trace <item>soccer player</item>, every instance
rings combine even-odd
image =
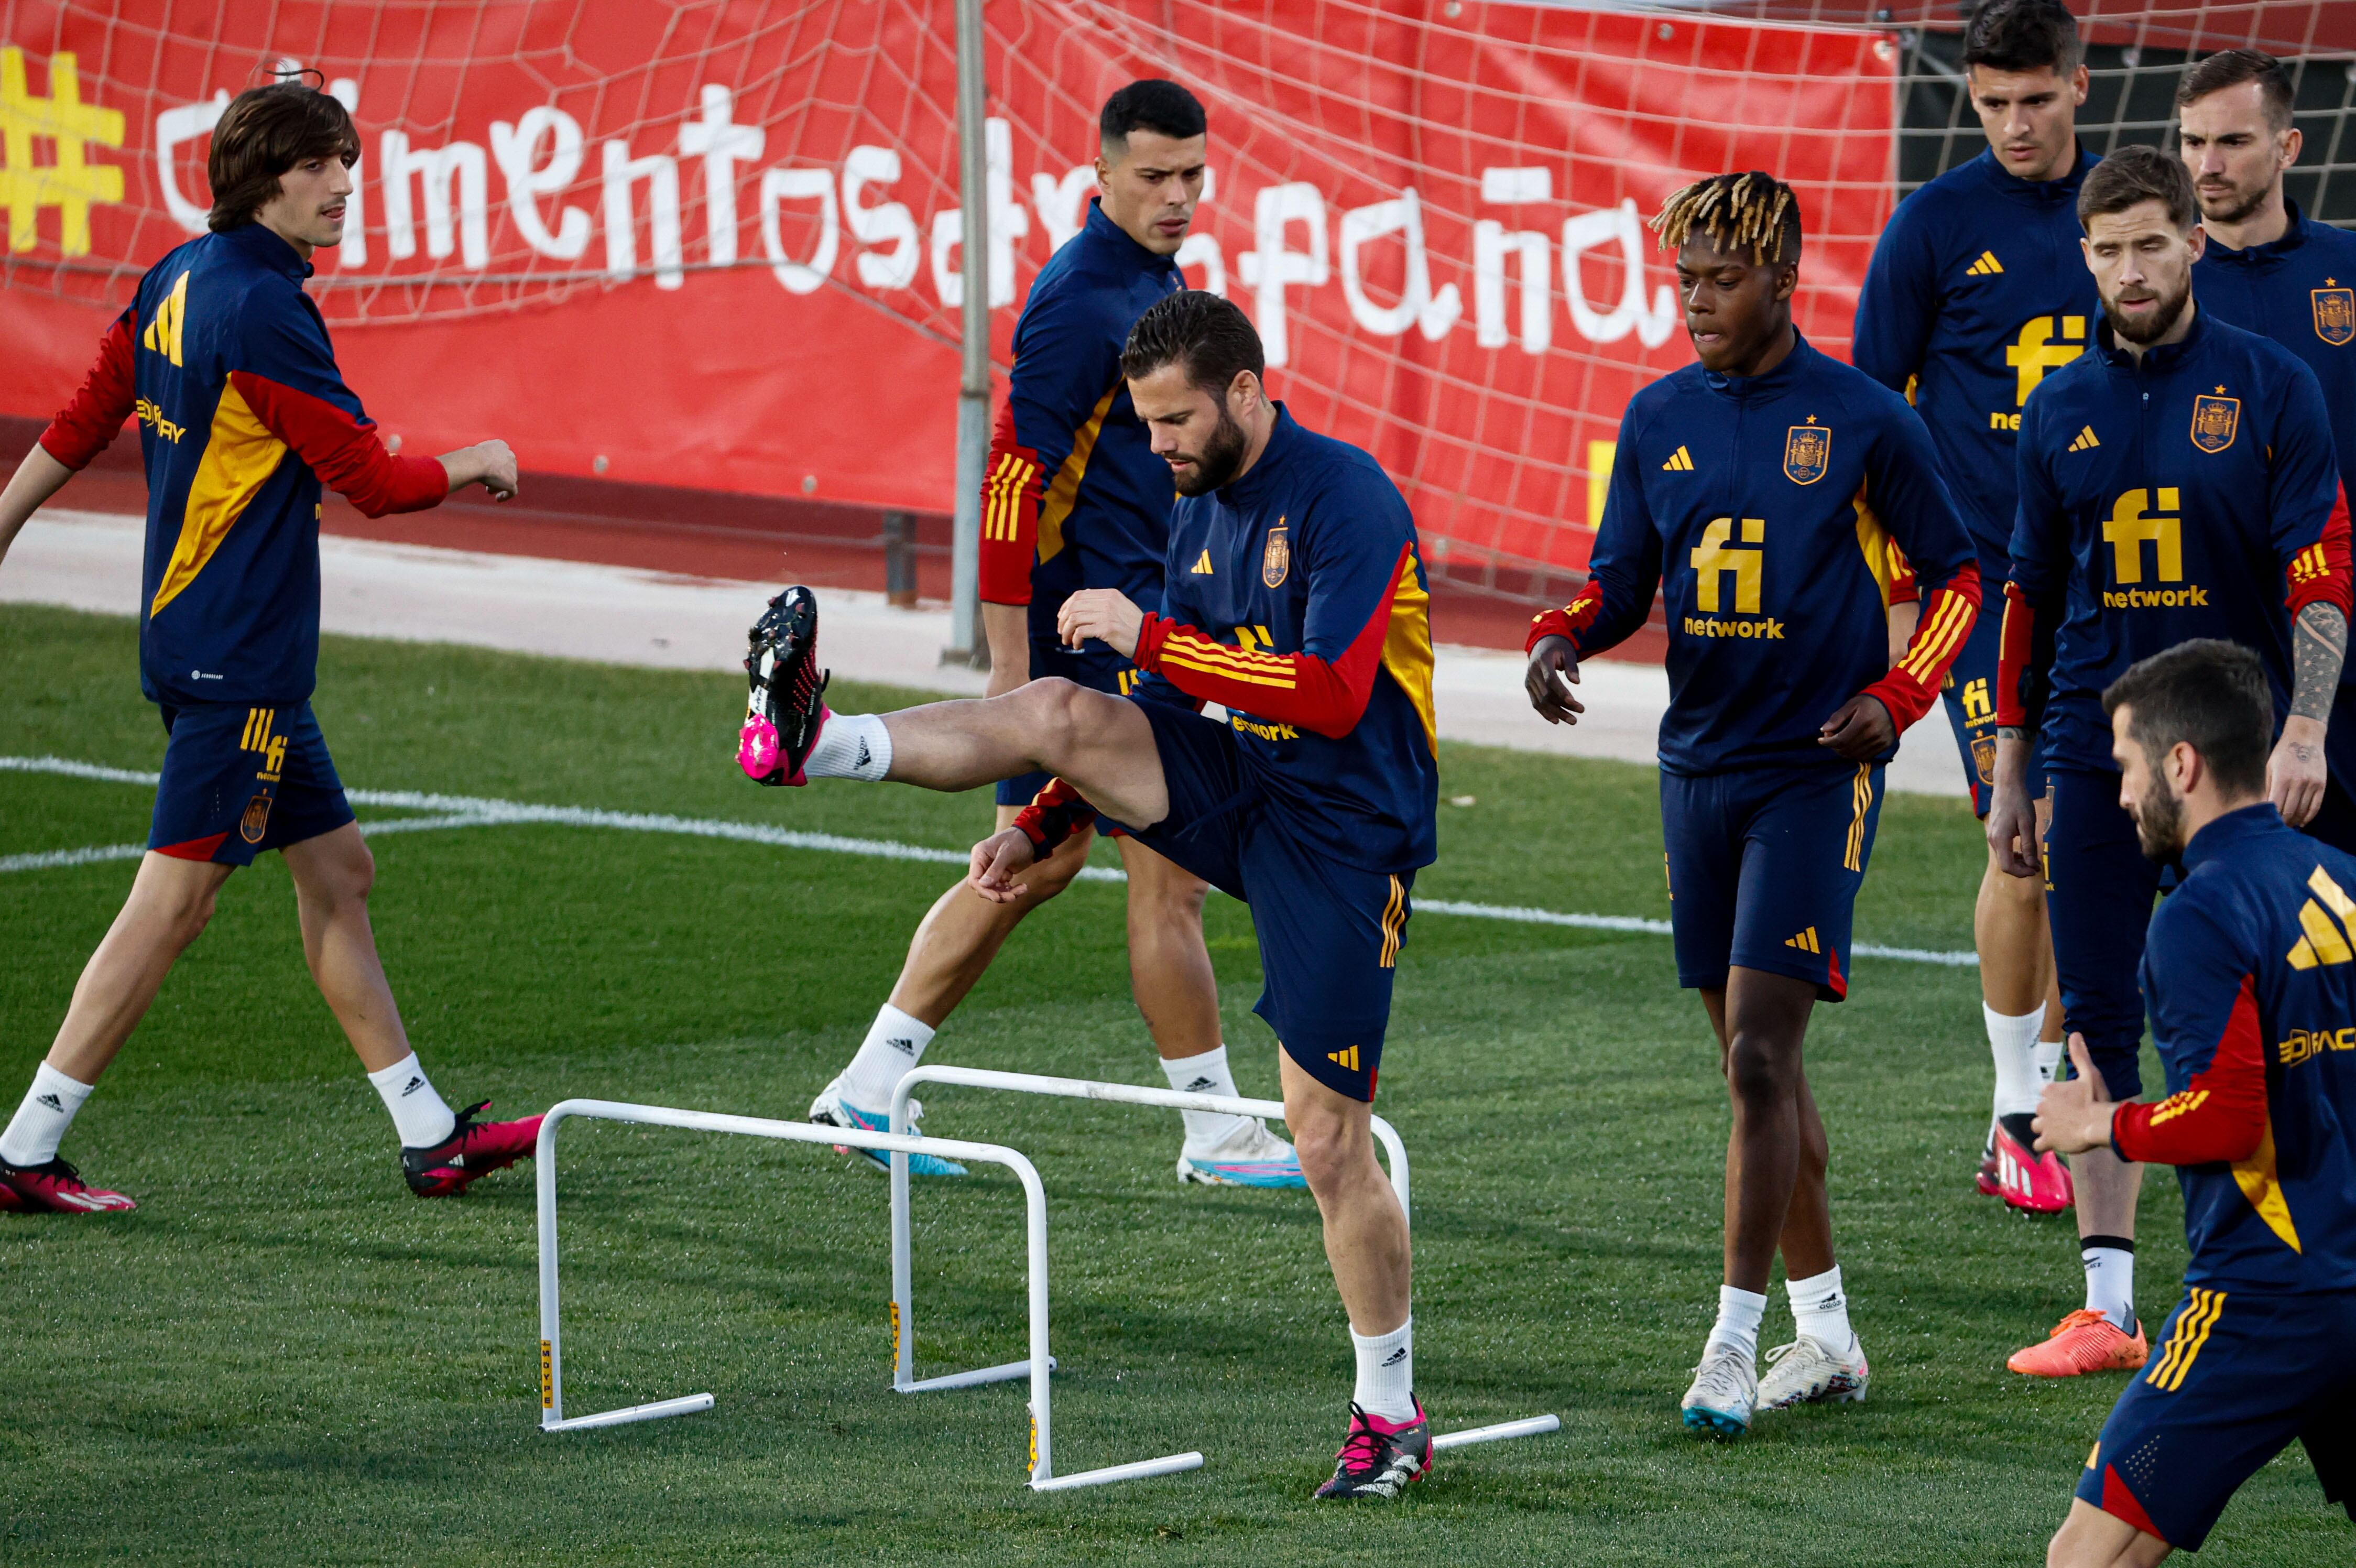
[[[2275,702],[2268,670],[2250,648],[2200,639],[2136,662],[2103,693],[2124,806],[2146,856],[2184,866],[2184,879],[2151,918],[2141,977],[2170,1093],[2158,1103],[2119,1103],[2073,1032],[2077,1077],[2046,1090],[2036,1123],[2043,1145],[2069,1152],[2110,1148],[2125,1160],[2177,1166],[2190,1251],[2185,1296],[2162,1329],[2162,1355],[2118,1400],[2083,1469],[2069,1514],[2048,1550],[2053,1568],[2147,1568],[2178,1549],[2197,1551],[2237,1487],[2297,1438],[2303,1438],[2327,1499],[2356,1509],[2356,1453],[2344,1415],[2356,1392],[2356,859],[2287,828],[2267,794]]]
[[[2179,150],[2194,180],[2208,243],[2193,272],[2201,304],[2217,319],[2268,338],[2298,357],[2318,376],[2332,424],[2343,500],[2356,490],[2356,235],[2307,217],[2284,191],[2284,175],[2299,156],[2303,136],[2291,122],[2295,93],[2282,64],[2257,50],[2234,49],[2210,56],[2186,72],[2177,90]],[[2356,692],[2342,684],[2325,740],[2330,774],[2322,804],[2304,830],[2344,850],[2356,850],[2356,805],[2344,782],[2356,777]]]
[[[1305,430],[1265,393],[1259,338],[1236,305],[1190,290],[1157,302],[1137,320],[1121,360],[1129,393],[1178,490],[1157,608],[1105,587],[1066,598],[1056,622],[1063,645],[1104,644],[1141,673],[1126,698],[1053,677],[995,697],[856,717],[827,711],[816,656],[816,607],[807,589],[787,588],[755,628],[751,729],[784,783],[842,777],[955,791],[1041,769],[1056,777],[1014,823],[975,846],[969,885],[980,897],[1017,904],[1032,896],[1022,875],[1098,812],[1194,875],[1252,906],[1267,983],[1257,1010],[1277,1033],[1286,1113],[1349,1321],[1358,1370],[1347,1438],[1321,1498],[1390,1498],[1430,1467],[1430,1425],[1414,1392],[1409,1240],[1406,1219],[1374,1155],[1370,1117],[1415,872],[1435,855],[1436,774],[1428,595],[1412,517],[1396,488],[1366,453]],[[1224,723],[1193,711],[1205,701],[1226,706]]]
[[[1978,156],[1918,189],[1901,203],[1876,247],[1856,315],[1854,363],[1888,387],[1910,393],[1953,485],[1952,494],[1972,534],[1984,585],[2005,581],[2015,500],[2011,478],[2020,410],[2046,373],[2084,350],[2096,301],[2079,255],[2074,199],[2093,159],[2077,143],[2073,118],[2089,88],[2077,27],[2061,0],[1996,0],[1972,13],[1962,51],[1970,99],[1989,144]],[[2028,1124],[2041,1084],[2060,1060],[2062,1031],[2041,888],[2002,874],[1991,854],[1976,898],[1974,927],[1983,994],[1983,1020],[1995,1064],[1992,1112],[1976,1179],[1979,1190],[2030,1212],[2061,1212],[2072,1202],[2069,1174],[2058,1157],[2035,1155]],[[1994,698],[2001,617],[1980,617],[1944,684],[1944,698],[1977,814],[1990,806],[1996,746]]]
[[[333,97],[288,81],[248,91],[228,104],[210,138],[209,233],[176,249],[147,273],[104,338],[91,375],[0,492],[0,554],[32,513],[138,415],[149,488],[141,628],[141,682],[169,736],[147,847],[125,905],[81,974],[63,1025],[0,1141],[0,1208],[78,1213],[131,1210],[132,1198],[86,1184],[57,1151],[80,1106],[153,1001],[177,958],[206,926],[223,882],[263,849],[281,850],[295,885],[302,940],[313,976],[394,1120],[406,1181],[420,1197],[445,1196],[532,1152],[540,1120],[477,1122],[485,1103],[455,1113],[432,1086],[409,1043],[378,956],[366,905],[375,870],[311,709],[319,622],[318,513],[323,479],[369,516],[427,508],[475,482],[503,500],[518,487],[515,456],[496,439],[434,458],[391,456],[339,374],[320,314],[301,287],[316,248],[339,242],[359,143],[348,113]]]
[[[1146,79],[1120,88],[1103,105],[1096,195],[1082,231],[1058,251],[1035,279],[1015,331],[1010,396],[1001,413],[982,499],[981,615],[991,654],[990,696],[1050,675],[1117,695],[1140,679],[1136,666],[1101,643],[1066,649],[1055,637],[1055,615],[1073,592],[1112,588],[1142,604],[1159,600],[1172,499],[1169,466],[1154,454],[1119,371],[1128,332],[1148,306],[1185,286],[1175,261],[1204,187],[1207,122],[1199,102],[1174,81]],[[855,1056],[810,1106],[814,1122],[882,1129],[894,1090],[1026,914],[1063,890],[1086,864],[1094,832],[1083,828],[1022,876],[1028,894],[1018,903],[991,902],[960,883],[940,896],[917,929],[900,976]],[[1237,1095],[1222,1035],[1216,985],[1201,931],[1205,883],[1130,835],[1117,838],[1129,880],[1128,926],[1133,992],[1174,1090]],[[1304,1184],[1293,1150],[1257,1119],[1187,1110],[1176,1172],[1181,1182],[1297,1187]],[[1004,829],[1048,781],[1038,773],[998,783],[998,825]],[[925,1175],[963,1174],[955,1163],[916,1155],[910,1167]]]
[[[1640,392],[1626,409],[1588,584],[1566,608],[1536,618],[1526,682],[1536,710],[1552,723],[1576,723],[1579,661],[1613,647],[1645,621],[1659,585],[1666,602],[1672,699],[1658,738],[1662,811],[1679,983],[1702,993],[1734,1111],[1726,1178],[1724,1272],[1718,1316],[1680,1408],[1688,1429],[1740,1436],[1758,1408],[1864,1398],[1869,1374],[1835,1257],[1826,1186],[1829,1146],[1802,1066],[1803,1039],[1814,1004],[1847,995],[1853,904],[1873,847],[1885,767],[1907,725],[1926,713],[1976,616],[1980,587],[1971,542],[1951,502],[1925,428],[1900,395],[1809,346],[1792,322],[1803,235],[1796,197],[1778,180],[1758,172],[1715,176],[1676,192],[1654,222],[1676,251],[1679,291],[1698,360]],[[1923,602],[1911,646],[1893,666],[1887,654],[1891,537],[1914,569]],[[1773,1260],[1782,1251],[1797,1332],[1759,1380],[1757,1344]]]
[[[2042,869],[2066,1015],[2115,1101],[2139,1092],[2144,1004],[2136,979],[2158,871],[2137,850],[2098,695],[2134,661],[2194,638],[2221,637],[2257,650],[2273,682],[2281,735],[2269,766],[2271,797],[2287,822],[2306,822],[2324,791],[2324,733],[2345,650],[2350,595],[2348,535],[2323,402],[2313,373],[2285,349],[2199,310],[2192,273],[2203,247],[2191,178],[2179,160],[2146,146],[2115,151],[2086,177],[2078,199],[2085,256],[2103,301],[2094,351],[2046,378],[2024,411],[1999,685],[1997,786],[1986,832],[2006,870],[2025,880],[2040,875],[2029,781],[2030,746],[2042,747],[2049,806]],[[2072,1159],[2086,1304],[2008,1362],[2026,1375],[2067,1376],[2141,1367],[2149,1346],[2133,1305],[2134,1223],[2141,1169],[2104,1145]]]

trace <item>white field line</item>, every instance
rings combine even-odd
[[[538,823],[714,838],[796,849],[966,866],[969,852],[823,833],[795,832],[757,823],[558,806],[414,791],[347,789],[348,800],[359,805],[436,813],[426,817],[371,821],[361,827],[369,834],[455,827]],[[1668,921],[1439,899],[1418,899],[1417,912],[1590,929],[1670,934]],[[0,757],[0,772],[40,773],[155,788],[158,775],[53,757]],[[119,845],[0,857],[0,873],[37,870],[140,856],[144,846]],[[1952,967],[1976,967],[1976,954],[1858,943],[1853,945],[1853,954]],[[1079,875],[1086,881],[1125,882],[1125,874],[1117,868],[1087,866]]]

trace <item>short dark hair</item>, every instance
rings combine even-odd
[[[2182,159],[2147,145],[2131,145],[2111,153],[2088,172],[2082,185],[2077,203],[2077,215],[2082,228],[2088,228],[2093,216],[2116,214],[2147,200],[2160,200],[2176,229],[2189,231],[2198,220],[2197,198],[2191,177]]]
[[[1965,29],[1962,62],[1967,72],[1976,64],[1999,70],[2019,71],[2048,68],[2065,75],[2083,62],[2083,48],[2074,18],[2062,0],[1990,0],[1973,12]]]
[[[2297,93],[2288,72],[2277,59],[2257,50],[2237,48],[2212,54],[2188,70],[2180,80],[2173,101],[2178,111],[2220,91],[2246,82],[2259,82],[2262,103],[2270,127],[2278,132],[2291,127]]]
[[[1125,379],[1141,379],[1171,364],[1183,364],[1192,383],[1222,401],[1238,373],[1245,371],[1264,378],[1264,354],[1259,336],[1246,314],[1232,302],[1206,291],[1184,290],[1164,297],[1147,309],[1131,328],[1122,351],[1121,367]]]
[[[251,89],[240,94],[226,107],[212,132],[207,171],[214,199],[207,222],[211,231],[223,232],[253,222],[261,208],[281,193],[280,177],[307,158],[337,155],[348,168],[359,156],[359,139],[348,111],[337,99],[299,81],[287,81]]]
[[[1142,128],[1179,141],[1206,134],[1207,120],[1203,105],[1187,89],[1173,81],[1158,78],[1134,81],[1114,92],[1102,108],[1098,124],[1102,142],[1124,144],[1131,133]]]
[[[2128,732],[2154,766],[2179,742],[2190,745],[2215,775],[2221,789],[2233,796],[2264,792],[2273,733],[2273,699],[2264,664],[2253,650],[2223,639],[2205,639],[2184,642],[2135,663],[2102,693],[2105,714],[2112,717],[2123,706],[2132,710]]]

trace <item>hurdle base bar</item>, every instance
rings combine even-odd
[[[541,1422],[541,1431],[548,1433],[573,1431],[626,1424],[708,1411],[715,1408],[714,1395],[707,1392],[612,1410],[585,1416]]]
[[[1031,1481],[1031,1489],[1041,1492],[1073,1489],[1201,1469],[1205,1460],[1202,1453],[1190,1451],[1152,1459],[1104,1467],[1071,1475]]]
[[[904,1393],[947,1391],[1029,1378],[1032,1368],[1031,1360],[1027,1359],[896,1384],[894,1391]],[[1047,1368],[1051,1372],[1057,1369],[1057,1360],[1052,1356],[1047,1359]]]
[[[1437,1435],[1432,1440],[1433,1450],[1440,1451],[1483,1444],[1545,1434],[1558,1431],[1561,1423],[1558,1415],[1548,1414]]]

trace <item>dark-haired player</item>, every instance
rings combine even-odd
[[[2356,491],[2356,235],[2310,218],[2285,193],[2284,177],[2300,156],[2304,138],[2293,123],[2294,91],[2288,72],[2279,61],[2256,50],[2233,49],[2209,56],[2183,74],[2176,93],[2179,150],[2193,177],[2208,242],[2193,272],[2202,307],[2220,320],[2271,339],[2303,360],[2319,379],[2332,427],[2343,501]],[[2356,851],[2356,802],[2345,782],[2356,777],[2356,689],[2342,683],[2325,740],[2331,772],[2322,804],[2304,830],[2344,850]]]
[[[1204,188],[1206,118],[1194,95],[1173,81],[1146,79],[1121,87],[1101,112],[1097,192],[1080,232],[1057,251],[1033,282],[1014,334],[1010,394],[999,418],[982,499],[980,612],[991,655],[990,696],[1053,674],[1096,691],[1122,693],[1140,678],[1135,665],[1100,642],[1067,649],[1055,637],[1055,615],[1072,593],[1113,588],[1141,603],[1159,598],[1172,501],[1169,467],[1154,452],[1119,371],[1129,329],[1149,306],[1184,286],[1175,259]],[[1029,895],[1020,903],[990,902],[961,884],[942,894],[917,929],[899,978],[855,1057],[812,1102],[810,1119],[825,1124],[883,1128],[894,1089],[1026,914],[1065,889],[1086,864],[1094,832],[1083,829],[1023,875]],[[1205,883],[1132,837],[1121,837],[1133,991],[1173,1089],[1237,1095],[1222,1035],[1215,981],[1201,932]],[[1181,1181],[1300,1187],[1303,1180],[1292,1149],[1258,1120],[1189,1110],[1176,1170]],[[999,826],[1004,828],[1048,781],[1040,773],[999,782]],[[911,1166],[923,1174],[961,1174],[953,1163],[916,1155]]]
[[[377,954],[366,904],[375,872],[310,707],[319,633],[318,509],[323,479],[368,515],[423,509],[477,481],[503,499],[517,489],[516,458],[497,440],[432,458],[391,456],[338,373],[322,318],[302,288],[315,248],[339,242],[359,144],[348,114],[333,97],[287,82],[249,91],[230,103],[211,135],[209,232],[175,250],[148,273],[102,341],[97,365],[0,493],[0,547],[138,412],[149,491],[141,625],[141,682],[169,734],[147,849],[124,907],[84,970],[53,1046],[0,1141],[0,1207],[74,1213],[132,1209],[130,1197],[88,1186],[57,1151],[76,1111],[147,1009],[179,954],[201,931],[228,875],[266,848],[282,851],[295,886],[304,948],[314,977],[395,1121],[408,1185],[422,1197],[447,1194],[531,1152],[540,1120],[478,1123],[479,1104],[455,1114],[428,1081],[410,1045]]]
[[[2107,156],[2083,181],[2079,199],[2085,257],[2104,303],[2094,351],[2046,378],[2023,413],[1999,687],[1997,789],[1986,832],[2006,870],[2023,879],[2040,875],[2028,774],[2031,745],[2042,751],[2050,808],[2041,865],[2067,1020],[2116,1101],[2139,1092],[2144,1004],[2136,978],[2158,871],[2138,853],[2098,695],[2134,661],[2194,638],[2223,638],[2257,650],[2274,683],[2281,738],[2269,764],[2272,798],[2290,823],[2308,821],[2324,791],[2324,734],[2346,647],[2350,544],[2322,399],[2312,372],[2277,345],[2211,318],[2195,298],[2192,272],[2202,247],[2191,177],[2177,158],[2136,145]],[[2132,1369],[2144,1364],[2149,1344],[2133,1306],[2134,1227],[2141,1168],[2103,1146],[2072,1160],[2087,1303],[2008,1361],[2012,1370],[2044,1377]]]
[[[1927,711],[1978,613],[1978,572],[1922,425],[1900,395],[1809,346],[1791,320],[1803,238],[1796,198],[1781,181],[1758,172],[1716,176],[1674,193],[1654,222],[1676,254],[1685,319],[1699,360],[1640,392],[1626,410],[1588,584],[1568,607],[1538,617],[1529,636],[1528,694],[1549,723],[1576,723],[1579,660],[1613,647],[1644,621],[1660,586],[1667,612],[1672,699],[1659,737],[1663,819],[1680,984],[1701,992],[1732,1103],[1719,1312],[1681,1407],[1687,1426],[1733,1437],[1748,1430],[1755,1409],[1864,1397],[1869,1374],[1834,1255],[1826,1183],[1829,1147],[1803,1069],[1802,1047],[1813,1004],[1846,996],[1853,903],[1871,854],[1886,765],[1904,727]],[[1891,538],[1913,564],[1923,603],[1911,644],[1893,666],[1887,650]],[[1763,1381],[1757,1376],[1757,1341],[1774,1260],[1782,1251],[1796,1330]]]
[[[2077,144],[2073,113],[2089,89],[2076,24],[2061,0],[1994,0],[1972,12],[1962,50],[1969,97],[1989,145],[1978,156],[1922,187],[1901,203],[1877,244],[1856,315],[1854,363],[1888,387],[1909,393],[1929,431],[1975,544],[1984,584],[2006,580],[2015,499],[2012,479],[2019,411],[2045,374],[2084,351],[2095,313],[2095,293],[2077,253],[2076,194],[2094,159]],[[2060,1058],[2062,1026],[2041,888],[2001,873],[1991,854],[1979,885],[1974,919],[1986,1030],[1995,1065],[1991,1115],[1976,1180],[1980,1190],[2031,1212],[2060,1212],[2072,1202],[2069,1172],[2057,1156],[2036,1155],[2028,1125],[2040,1087]],[[1990,807],[1996,748],[1994,694],[2001,617],[1980,618],[1944,684],[1944,701],[1977,813]]]
[[[1374,1155],[1370,1116],[1414,875],[1435,854],[1436,775],[1427,591],[1408,508],[1371,456],[1304,429],[1264,392],[1259,337],[1238,307],[1208,293],[1183,292],[1153,305],[1133,328],[1121,362],[1130,394],[1178,491],[1157,608],[1112,588],[1085,589],[1064,601],[1057,622],[1065,646],[1107,645],[1142,673],[1127,698],[1060,679],[1039,680],[995,699],[946,703],[880,715],[832,715],[822,703],[814,600],[789,587],[755,628],[751,735],[770,747],[776,782],[839,776],[954,791],[1040,769],[1057,779],[1012,825],[976,846],[969,885],[981,897],[1015,904],[1030,896],[1021,875],[1101,811],[1151,848],[1253,908],[1267,984],[1257,1009],[1279,1036],[1285,1109],[1350,1324],[1358,1370],[1348,1435],[1323,1497],[1391,1497],[1430,1467],[1430,1426],[1414,1393],[1409,1242],[1405,1217]],[[1224,723],[1194,711],[1204,701],[1226,705]]]
[[[2327,1499],[2356,1510],[2356,1449],[2345,1416],[2356,1391],[2356,859],[2287,828],[2267,794],[2275,698],[2265,662],[2249,648],[2201,639],[2135,663],[2104,693],[2123,802],[2147,857],[2184,866],[2184,879],[2151,918],[2141,978],[2169,1093],[2158,1103],[2118,1102],[2078,1036],[2071,1044],[2079,1076],[2046,1090],[2036,1124],[2043,1145],[2072,1153],[2106,1147],[2126,1160],[2177,1166],[2190,1247],[2185,1297],[2162,1327],[2159,1356],[2118,1400],[2083,1469],[2068,1517],[2048,1549],[2052,1568],[2147,1568],[2178,1549],[2198,1551],[2235,1489],[2295,1440],[2303,1438]]]

